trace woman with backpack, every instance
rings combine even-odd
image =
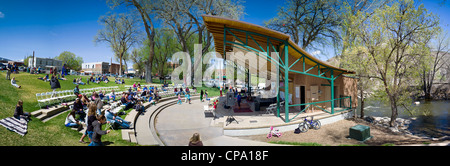
[[[57,88],[61,88],[60,84],[57,78],[53,75],[52,76],[50,81],[51,89],[53,90],[51,98],[52,97],[56,97],[56,90]]]

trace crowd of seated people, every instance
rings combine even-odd
[[[125,84],[125,80],[124,79],[120,79],[117,77],[115,77],[115,83],[118,84]]]
[[[152,103],[158,102],[161,98],[158,94],[158,87],[154,86],[141,86],[139,83],[134,85],[136,87],[131,87],[126,91],[121,94],[116,94],[114,90],[107,94],[102,91],[94,92],[89,96],[85,94],[80,93],[78,86],[78,84],[74,90],[74,94],[78,97],[75,100],[71,111],[66,118],[64,125],[68,127],[76,128],[80,129],[83,124],[87,124],[88,129],[91,129],[85,132],[80,140],[80,142],[84,143],[83,138],[88,135],[91,142],[92,136],[92,121],[95,121],[98,117],[103,116],[106,118],[105,123],[109,123],[116,128],[129,128],[132,126],[131,122],[125,120],[118,116],[119,112],[112,111],[112,107],[107,107],[107,110],[102,110],[104,100],[116,100],[116,98],[120,98],[121,104],[125,105],[124,110],[129,110],[127,109],[133,108],[141,114],[145,113],[145,108],[143,104],[146,100]],[[189,88],[184,89],[180,88],[180,93],[187,94],[185,91],[189,92]]]
[[[101,82],[108,83],[109,81],[107,76],[106,75],[96,76],[96,77],[91,75],[91,76],[88,80],[88,82],[91,82],[99,84]]]
[[[80,85],[84,85],[87,83],[82,82],[81,77],[77,78],[74,78],[73,83],[73,84]]]

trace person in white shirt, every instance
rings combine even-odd
[[[75,112],[77,111],[73,110],[68,114],[68,115],[65,120],[65,126],[68,127],[77,127],[78,129],[79,132],[82,128],[82,126],[79,121],[75,120]]]
[[[18,88],[20,88],[22,87],[18,85],[17,86],[16,81],[14,76],[11,80],[11,85],[12,85]]]

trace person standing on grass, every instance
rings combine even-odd
[[[9,63],[7,66],[7,70],[6,79],[9,80],[10,80],[11,70],[11,66]]]
[[[94,122],[96,119],[96,112],[97,108],[94,102],[92,101],[89,105],[87,121],[86,126],[87,124],[87,128],[85,132],[82,136],[79,141],[81,143],[87,143],[83,141],[87,134],[90,142],[92,142],[93,129],[92,122]]]
[[[102,126],[106,121],[106,117],[103,115],[101,115],[97,117],[97,120],[93,121],[92,124],[93,128],[93,132],[92,141],[88,146],[104,146],[101,140],[102,135],[104,135],[110,133],[110,130],[101,130]]]
[[[101,110],[103,106],[103,101],[102,101],[97,93],[93,94],[94,97],[95,95],[95,99],[94,101],[97,107],[97,113],[98,115],[102,115],[102,111],[101,113],[102,110]]]
[[[51,97],[56,97],[56,90],[57,88],[61,88],[60,84],[57,78],[53,75],[52,76],[50,82],[51,88],[53,91]]]
[[[14,76],[11,80],[11,85],[12,85],[18,88],[20,88],[22,87],[18,85],[17,86],[16,81]]]

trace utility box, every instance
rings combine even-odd
[[[359,141],[365,141],[371,138],[372,136],[370,134],[370,127],[368,126],[361,125],[357,125],[352,127],[349,129],[349,137],[355,139]]]

